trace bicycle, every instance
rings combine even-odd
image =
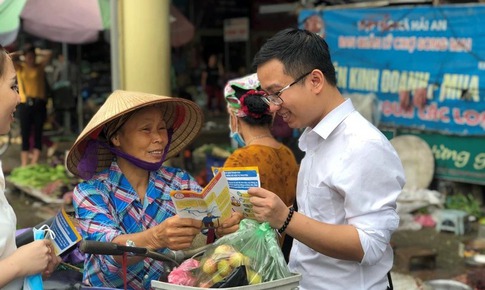
[[[170,272],[184,261],[190,258],[195,258],[203,254],[212,245],[210,244],[197,248],[189,250],[181,250],[175,251],[169,250],[163,254],[144,247],[126,246],[110,242],[103,242],[88,240],[82,240],[79,244],[79,249],[82,253],[86,254],[109,255],[113,255],[117,256],[130,254],[136,256],[147,257],[159,261],[166,262],[166,270],[164,271],[166,274],[160,277],[159,281],[166,282],[168,281],[167,277]],[[101,289],[99,288],[83,287],[83,285],[79,290],[97,289]],[[112,289],[110,288],[102,288],[105,289]]]
[[[143,247],[135,247],[119,245],[114,243],[84,240],[80,242],[79,250],[84,253],[106,255],[122,255],[129,253],[138,256],[147,257],[161,261],[172,263],[173,268],[167,269],[167,275],[176,267],[178,267],[184,261],[190,258],[195,258],[205,253],[213,244],[210,244],[197,248],[189,250],[169,251],[163,254],[148,249]],[[297,290],[302,275],[294,273],[291,277],[276,280],[253,285],[239,286],[235,287],[239,290],[264,290],[268,289],[277,290]],[[167,276],[163,276],[159,281],[152,280],[152,289],[163,290],[177,290],[202,289],[198,287],[185,286],[167,283]],[[97,289],[112,289],[110,288],[97,288],[81,287],[80,290]],[[231,287],[229,288],[218,288],[221,289],[236,289]]]
[[[163,290],[177,290],[202,289],[198,287],[185,286],[168,283],[168,275],[183,262],[188,259],[193,258],[197,259],[207,251],[211,252],[212,243],[195,249],[174,251],[168,250],[162,254],[144,247],[135,247],[120,245],[110,242],[103,242],[87,240],[82,240],[77,245],[66,252],[69,252],[75,249],[79,253],[83,254],[112,255],[117,256],[130,254],[136,256],[147,257],[159,261],[163,261],[166,267],[163,276],[158,280],[151,280],[152,289]],[[92,290],[96,289],[113,290],[120,290],[117,288],[102,288],[85,286],[81,285],[82,277],[82,269],[76,267],[68,262],[62,262],[63,270],[55,271],[51,277],[44,282],[44,290],[60,289],[67,290]],[[251,285],[237,286],[237,290],[260,290],[265,289],[293,290],[298,289],[299,281],[302,275],[292,272],[292,276],[267,282]],[[18,246],[22,245],[33,240],[32,231],[27,231],[16,238]],[[37,229],[42,225],[47,224],[51,224],[52,220],[48,220],[36,226]],[[221,289],[235,289],[233,288],[218,288]]]
[[[175,251],[169,250],[164,254],[154,251],[144,247],[129,246],[125,246],[110,242],[103,242],[88,240],[81,240],[79,247],[80,251],[85,254],[112,255],[123,255],[127,253],[130,253],[134,255],[146,257],[160,261],[169,262],[175,266],[179,266],[184,261],[189,258],[194,258],[204,253],[204,251],[213,245],[209,244],[201,247],[189,250],[181,250]]]

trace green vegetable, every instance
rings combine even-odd
[[[39,189],[43,188],[54,181],[60,180],[63,184],[67,185],[71,183],[71,179],[68,177],[63,165],[54,167],[44,164],[39,164],[35,165],[31,165],[23,167],[18,167],[13,170],[8,178],[8,180],[16,184],[23,186],[28,186]]]
[[[447,197],[445,204],[445,208],[450,209],[455,209],[462,210],[466,212],[470,215],[472,215],[478,218],[484,216],[484,212],[481,208],[479,202],[475,199],[473,195],[469,194],[467,195],[461,194],[454,194]]]

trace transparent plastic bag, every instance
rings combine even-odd
[[[284,278],[291,276],[282,252],[279,245],[276,232],[266,223],[261,224],[251,219],[243,219],[240,224],[237,232],[223,237],[218,240],[206,251],[201,259],[200,266],[197,270],[198,287],[212,288],[227,287],[227,285],[236,286],[252,285]],[[242,267],[245,271],[246,275],[245,279],[240,275]],[[230,279],[237,279],[237,282]]]

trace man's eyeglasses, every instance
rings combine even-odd
[[[288,89],[295,84],[299,82],[312,72],[313,70],[306,73],[295,80],[295,81],[276,92],[271,94],[265,94],[262,98],[265,103],[269,105],[271,103],[275,105],[280,105],[283,103],[283,99],[280,97],[283,92]]]

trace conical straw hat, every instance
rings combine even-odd
[[[77,177],[82,177],[77,167],[83,156],[87,145],[90,140],[96,140],[106,124],[125,114],[144,107],[157,104],[164,104],[161,106],[163,116],[168,128],[173,129],[173,133],[170,146],[166,157],[167,159],[176,155],[197,137],[203,125],[203,113],[199,106],[193,102],[185,99],[157,95],[145,93],[116,90],[110,95],[92,118],[78,137],[74,144],[69,151],[66,160],[66,165],[68,170]],[[97,155],[97,165],[96,172],[99,172],[109,167],[115,155],[102,146],[98,146]]]

